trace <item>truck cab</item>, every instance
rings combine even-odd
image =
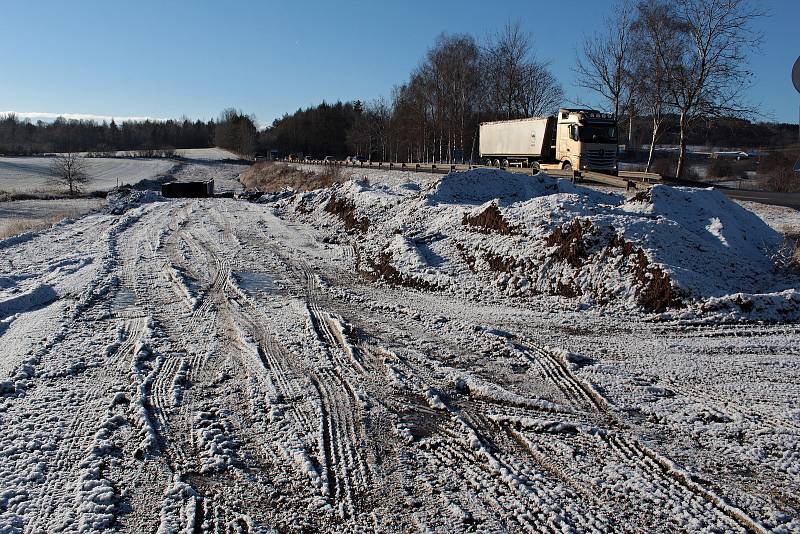
[[[557,127],[554,132],[554,148],[555,158],[564,169],[585,170],[613,174],[617,174],[618,167],[617,160],[617,125],[613,114],[608,114],[588,109],[571,109],[561,108],[557,116]]]

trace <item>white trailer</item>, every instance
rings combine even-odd
[[[482,162],[487,165],[505,167],[511,165],[595,171],[613,174],[617,174],[617,131],[615,118],[611,115],[588,109],[568,109],[562,108],[556,116],[485,122],[480,124],[479,154]]]
[[[479,148],[482,157],[497,158],[541,158],[550,152],[551,131],[554,117],[538,117],[530,118],[482,123],[480,127],[480,139]]]

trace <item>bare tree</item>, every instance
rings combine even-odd
[[[530,62],[532,45],[530,36],[521,30],[520,22],[506,24],[503,31],[489,38],[483,54],[482,68],[489,85],[484,89],[490,109],[500,111],[505,118],[511,118],[517,113],[515,104],[522,86],[528,73],[528,66]]]
[[[584,39],[583,48],[583,58],[578,58],[574,69],[577,75],[577,85],[597,93],[609,101],[615,115],[619,118],[619,112],[627,106],[625,100],[630,78],[630,56],[632,44],[631,31],[631,6],[629,0],[624,0],[615,6],[610,17],[606,17],[604,25],[606,29],[605,33],[597,33]]]
[[[70,152],[54,157],[50,165],[50,182],[55,185],[68,187],[70,196],[74,196],[90,181],[90,177],[88,173],[85,158],[74,152]]]
[[[484,84],[481,93],[483,99],[479,104],[479,108],[494,118],[502,117],[507,119],[549,114],[557,110],[564,96],[562,87],[549,70],[549,63],[538,59],[534,51],[532,37],[522,31],[519,22],[507,24],[502,31],[488,38],[481,55],[480,68],[484,75],[482,79]]]
[[[518,98],[520,110],[526,117],[549,115],[555,113],[559,108],[564,98],[564,92],[562,87],[549,70],[548,64],[536,61],[530,63],[526,66]]]
[[[671,102],[679,116],[679,152],[676,177],[681,178],[684,173],[686,155],[687,133],[693,123],[699,119],[724,115],[729,116],[746,116],[754,111],[743,102],[743,92],[748,86],[748,79],[752,74],[746,68],[748,53],[760,44],[763,35],[751,28],[753,21],[765,14],[745,0],[675,0],[676,27],[681,30],[676,64],[668,70],[668,85]]]
[[[669,104],[669,72],[677,64],[676,54],[679,49],[676,36],[680,34],[671,4],[663,1],[641,1],[637,7],[638,15],[632,27],[634,38],[637,43],[631,58],[631,89],[641,109],[650,115],[651,125],[651,139],[646,168],[647,173],[651,169],[656,144],[663,134],[663,128],[668,112],[671,108]]]
[[[250,115],[245,115],[242,111],[232,108],[228,108],[222,112],[215,128],[215,144],[220,147],[225,148],[243,156],[251,156],[255,150],[256,146],[256,136],[257,130],[255,126],[255,118]]]

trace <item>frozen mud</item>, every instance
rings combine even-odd
[[[108,210],[0,244],[0,333],[0,532],[610,532],[793,532],[800,529],[800,412],[797,408],[800,328],[789,322],[721,322],[664,316],[655,322],[620,267],[607,304],[531,290],[480,268],[474,274],[456,244],[472,255],[478,246],[504,258],[553,249],[543,243],[559,229],[568,236],[573,215],[599,229],[581,239],[625,238],[662,269],[687,297],[702,302],[728,290],[704,282],[697,262],[681,273],[649,232],[661,227],[709,250],[709,270],[725,263],[720,235],[731,246],[749,246],[743,273],[761,267],[760,243],[749,240],[753,230],[772,236],[745,213],[671,214],[660,192],[630,202],[543,178],[521,189],[468,193],[457,183],[399,185],[361,182],[285,200],[277,206],[225,199],[163,200],[149,193],[117,198]],[[563,278],[590,287],[601,279],[592,251],[576,266],[562,259]],[[759,280],[731,277],[741,291],[771,292],[780,278]],[[529,286],[542,282],[528,270]]]

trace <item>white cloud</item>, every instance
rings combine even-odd
[[[129,121],[143,121],[147,120],[156,121],[164,121],[167,119],[142,116],[119,116],[72,113],[29,112],[13,111],[0,111],[0,116],[14,114],[21,119],[27,118],[34,122],[40,120],[47,122],[53,121],[58,117],[64,117],[65,119],[86,120],[90,120],[100,122],[105,121],[110,122],[112,118],[118,123]]]

